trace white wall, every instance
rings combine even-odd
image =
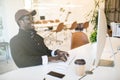
[[[68,18],[68,22],[78,21],[76,22],[81,23],[88,21],[92,20],[91,19],[92,14],[91,16],[87,16],[95,6],[95,0],[38,0],[33,0],[35,4],[32,7],[32,8],[37,10],[38,11],[37,13],[37,17],[36,15],[35,20],[40,20],[40,16],[45,16],[45,18],[49,20],[49,19],[56,20],[54,19],[59,19],[61,21],[65,21],[65,19],[69,10],[71,13]],[[93,29],[93,25],[91,23],[88,28],[87,34],[88,32],[88,34],[91,33],[92,29]],[[65,12],[64,13],[60,12],[60,8],[64,8],[65,10]],[[104,2],[103,4],[99,4],[103,6],[100,7],[104,8]],[[101,0],[96,0],[97,1],[103,1]],[[62,15],[62,16],[59,15],[63,14]]]
[[[36,0],[34,1],[39,1],[39,5],[37,7],[33,7],[33,9],[37,9],[38,13],[36,19],[37,20],[39,20],[39,16],[44,15],[46,16],[46,19],[57,19],[55,18],[62,20],[60,21],[64,21],[66,17],[68,11],[73,12],[69,15],[68,19],[69,21],[73,21],[84,22],[89,19],[86,18],[86,16],[90,11],[91,10],[93,9],[94,5],[94,0],[59,0],[61,1],[57,0]],[[65,12],[64,13],[60,12],[60,8],[64,8],[65,10]],[[47,5],[41,5],[44,4],[50,4],[46,6]],[[62,15],[60,18],[61,13]],[[54,5],[51,5],[52,4]],[[71,5],[73,6],[70,6]]]
[[[4,29],[3,33],[5,41],[8,41],[9,42],[12,37],[18,33],[18,26],[15,21],[14,16],[16,11],[21,8],[24,8],[24,0],[0,0],[0,4],[3,4],[1,5],[0,6],[1,9],[0,10],[2,12],[0,12],[3,18],[3,25]]]
[[[2,14],[3,16],[3,11],[2,7],[3,5],[1,0],[0,3],[0,27],[2,27],[3,22],[2,24],[3,20],[2,22],[3,17]],[[2,31],[3,33],[3,29],[0,29],[0,41],[3,41],[3,36],[1,35],[3,35]]]
[[[60,18],[63,22],[65,19],[66,15],[68,11],[71,11],[72,12],[69,17],[68,20],[69,21],[73,21],[84,22],[89,20],[89,18],[86,18],[86,16],[94,6],[93,3],[94,5],[94,0],[35,0],[36,1],[40,2],[39,1],[41,2],[39,3],[46,3],[59,4],[63,6],[57,6],[47,7],[46,9],[42,9],[41,11],[40,7],[41,8],[39,5],[38,12],[38,13],[36,17],[37,18],[39,19],[39,16],[42,15],[46,15],[47,19],[51,19]],[[24,0],[0,0],[0,12],[1,10],[0,14],[2,17],[3,21],[4,33],[4,37],[5,41],[8,41],[9,43],[9,41],[12,37],[18,33],[18,26],[15,21],[14,16],[16,11],[21,8],[24,8]],[[63,13],[62,17],[58,16],[60,15],[60,11],[59,10],[61,7],[65,8],[66,12],[64,13]],[[63,5],[68,5],[66,4],[70,5],[68,4],[73,5],[78,5],[75,7],[66,7]]]

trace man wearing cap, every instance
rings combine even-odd
[[[15,62],[18,67],[26,67],[38,65],[43,64],[47,64],[48,62],[52,62],[60,60],[62,61],[66,61],[68,56],[69,56],[67,52],[63,51],[56,49],[58,50],[52,50],[48,49],[44,43],[44,39],[41,36],[37,35],[32,24],[33,20],[33,16],[37,13],[36,12],[34,9],[32,12],[30,12],[24,9],[21,9],[17,11],[15,15],[15,19],[19,27],[19,31],[17,35],[13,37],[10,41],[10,47],[12,56]]]

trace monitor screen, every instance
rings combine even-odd
[[[45,20],[45,16],[40,16],[40,20]]]
[[[95,56],[95,60],[94,67],[97,67],[99,63],[100,59],[102,55],[103,50],[105,45],[106,39],[107,30],[107,26],[106,17],[103,9],[99,9],[98,16],[98,22],[97,35],[97,44],[96,48],[97,46],[96,51],[95,55],[96,54]]]

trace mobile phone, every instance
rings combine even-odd
[[[62,78],[66,75],[64,74],[52,71],[51,71],[48,73],[47,74],[55,77]]]

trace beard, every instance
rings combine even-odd
[[[30,24],[25,25],[24,29],[25,27],[25,30],[34,30],[35,29],[33,24],[29,23]]]

